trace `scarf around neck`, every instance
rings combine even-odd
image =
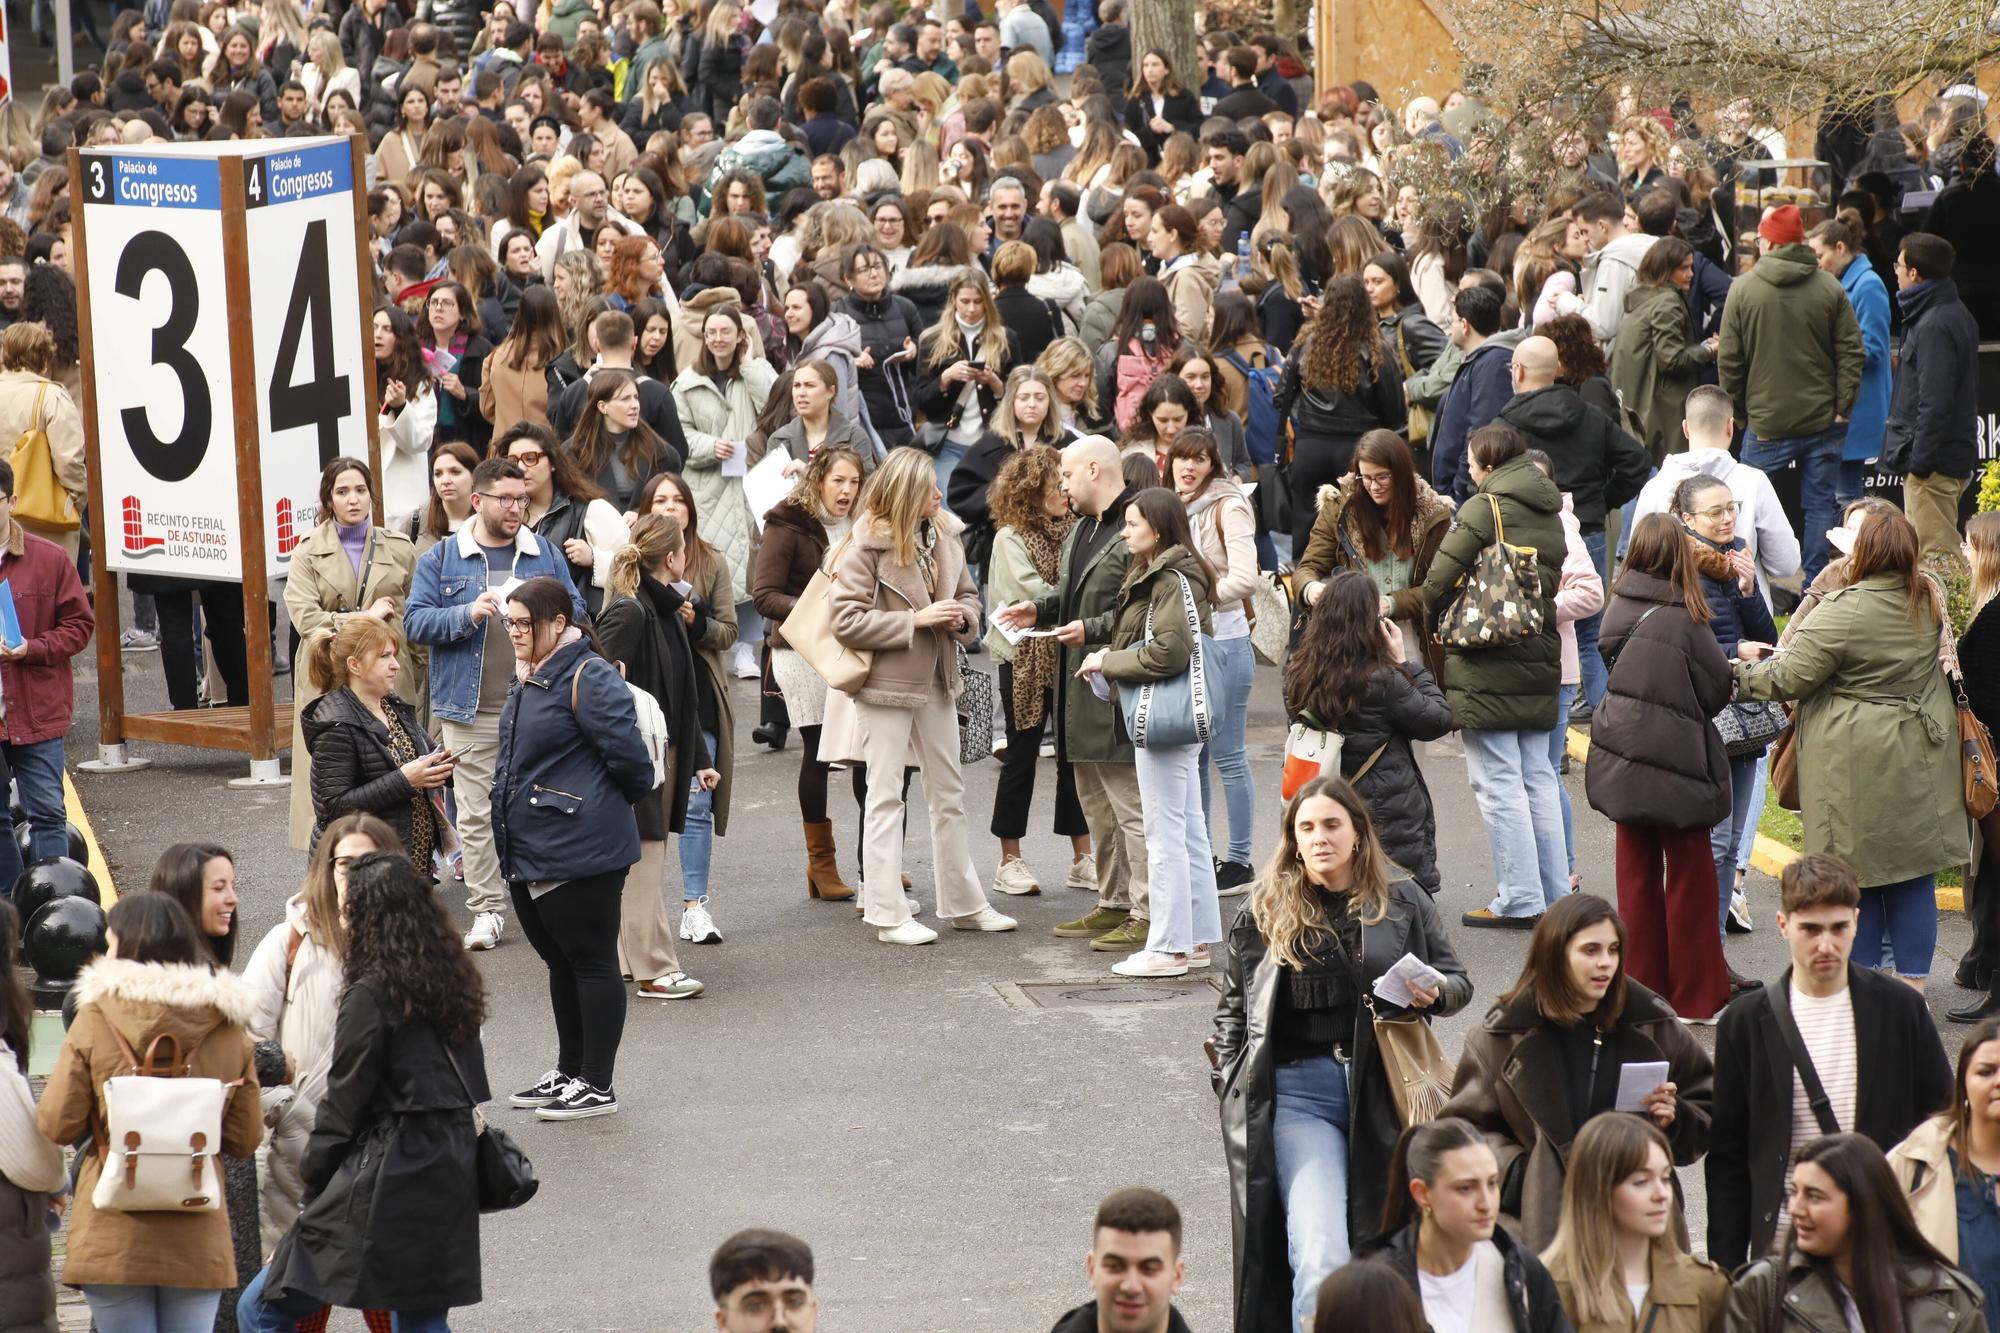
[[[1043,718],[1045,697],[1054,686],[1061,648],[1054,638],[1040,637],[1021,640],[1015,647],[1012,677],[1017,728],[1026,730],[1039,724]],[[1048,518],[1017,530],[1038,575],[1052,587],[1057,584],[1062,543],[1075,520],[1072,514]]]
[[[517,659],[515,663],[516,680],[524,682],[560,650],[582,640],[582,632],[577,626],[568,626],[546,655],[539,659],[531,662]]]

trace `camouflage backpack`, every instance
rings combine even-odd
[[[1536,548],[1508,545],[1497,499],[1489,493],[1484,497],[1492,508],[1495,532],[1493,542],[1480,551],[1464,577],[1459,597],[1447,608],[1438,625],[1438,637],[1449,647],[1469,650],[1509,646],[1541,634],[1546,616],[1541,595]]]

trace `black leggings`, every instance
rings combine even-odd
[[[759,722],[766,725],[775,725],[782,729],[791,727],[786,702],[773,681],[770,665],[772,650],[768,642],[761,649],[760,711]]]
[[[629,869],[618,870],[569,881],[535,899],[524,883],[510,883],[510,892],[523,932],[548,969],[550,999],[558,1040],[557,1068],[568,1077],[578,1078],[598,1089],[609,1091],[626,1015],[627,998],[617,955],[622,893]]]
[[[1295,438],[1289,470],[1290,489],[1293,504],[1292,527],[1294,560],[1303,555],[1317,512],[1317,498],[1320,487],[1337,483],[1351,468],[1357,437],[1325,437],[1303,435]]]
[[[1049,710],[1058,705],[1052,696],[1045,696],[1043,716],[1033,727],[1018,730],[1015,724],[1012,663],[1002,662],[999,668],[998,689],[1001,697],[1007,731],[1007,747],[997,785],[990,831],[995,838],[1018,840],[1026,835],[1042,738],[1050,719]],[[1060,836],[1073,837],[1089,832],[1077,797],[1071,764],[1057,761],[1054,830]]]
[[[817,725],[796,728],[803,745],[797,788],[802,822],[809,824],[826,823],[830,767],[817,757],[822,727]],[[865,806],[865,766],[854,764],[851,768],[853,793],[858,806]]]
[[[206,583],[201,594],[205,637],[225,686],[228,706],[248,706],[249,694],[243,595],[240,584]],[[181,589],[153,593],[159,628],[159,648],[172,709],[185,710],[197,708],[198,683],[193,589]]]

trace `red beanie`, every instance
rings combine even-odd
[[[1800,211],[1795,205],[1784,205],[1768,211],[1759,225],[1758,235],[1773,246],[1804,243],[1805,235]]]

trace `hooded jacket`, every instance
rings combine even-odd
[[[1661,463],[1659,471],[1642,489],[1634,512],[1634,521],[1649,514],[1671,512],[1673,495],[1682,482],[1695,475],[1711,476],[1725,483],[1740,506],[1737,524],[1739,538],[1746,541],[1756,563],[1768,603],[1768,583],[1798,574],[1801,562],[1800,543],[1767,475],[1760,469],[1738,461],[1725,449],[1698,448],[1668,455]]]
[[[1922,477],[1938,474],[1959,479],[1969,479],[1978,464],[1977,433],[1981,417],[1978,398],[1979,329],[1971,312],[1959,298],[1956,284],[1949,278],[1924,282],[1898,293],[1905,321],[1881,457],[1885,467]]]
[[[869,441],[868,447],[861,450],[865,462],[872,466],[876,459],[873,433],[870,429],[869,408],[860,385],[862,373],[855,364],[865,347],[861,326],[855,316],[846,310],[844,301],[842,307],[831,311],[827,318],[809,331],[792,363],[794,368],[808,360],[824,360],[835,370],[837,386],[832,410],[854,424]]]
[[[1701,342],[1692,338],[1687,302],[1679,290],[1669,285],[1632,287],[1625,296],[1625,316],[1611,361],[1611,381],[1622,402],[1635,413],[1642,428],[1643,442],[1655,467],[1666,455],[1687,448],[1682,428],[1686,395],[1701,383],[1701,372],[1710,359]]]
[[[1048,272],[1038,272],[1031,276],[1027,285],[1028,292],[1037,298],[1053,303],[1068,322],[1058,330],[1058,336],[1078,333],[1094,286],[1075,263],[1064,262]]]
[[[303,1160],[319,1100],[323,1099],[332,1056],[335,1021],[343,983],[341,958],[313,936],[302,891],[287,901],[284,920],[265,934],[246,965],[242,977],[255,996],[256,1012],[248,1028],[257,1043],[276,1041],[296,1070],[290,1083],[261,1090],[268,1137],[258,1151],[259,1215],[265,1253],[273,1249],[299,1213],[304,1193]]]
[[[1653,466],[1644,446],[1566,384],[1558,384],[1518,394],[1497,415],[1497,420],[1514,427],[1552,459],[1557,489],[1572,495],[1576,517],[1586,531],[1603,527],[1609,510],[1618,508],[1640,492]]]
[[[1580,281],[1581,310],[1608,355],[1614,351],[1627,309],[1625,297],[1635,283],[1639,266],[1657,238],[1640,233],[1626,233],[1586,258]]]
[[[1215,298],[1221,278],[1221,265],[1217,258],[1197,251],[1177,258],[1162,275],[1173,307],[1177,329],[1181,337],[1205,345]]]
[[[1863,341],[1865,360],[1860,389],[1848,422],[1842,461],[1863,462],[1878,458],[1882,451],[1892,388],[1892,359],[1890,343],[1893,303],[1883,279],[1866,254],[1856,254],[1839,278],[1855,312]]]
[[[709,176],[708,187],[711,194],[719,189],[722,178],[731,171],[741,169],[753,172],[762,180],[769,195],[775,198],[792,189],[810,187],[810,166],[804,154],[776,130],[749,129],[739,138],[725,146]]]
[[[1694,621],[1679,588],[1652,574],[1627,568],[1621,575],[1603,618],[1600,645],[1610,669],[1608,690],[1595,710],[1585,784],[1589,804],[1615,823],[1680,828],[1710,828],[1730,813],[1731,778],[1724,744],[1711,719],[1728,703],[1733,685],[1728,662],[1709,626]]]
[[[232,1083],[223,1111],[221,1152],[228,1158],[251,1158],[264,1133],[251,1038],[246,1030],[257,1012],[253,993],[239,977],[200,965],[142,963],[106,957],[85,967],[76,984],[78,1008],[36,1112],[39,1129],[53,1143],[71,1144],[107,1123],[102,1084],[110,1077],[131,1072],[119,1038],[142,1059],[156,1038],[172,1037],[193,1075]],[[68,1285],[151,1285],[224,1291],[253,1275],[237,1271],[227,1209],[195,1213],[98,1211],[92,1198],[106,1158],[101,1144],[81,1160],[61,1281]]]
[[[1178,544],[1158,551],[1145,564],[1128,564],[1102,670],[1105,678],[1123,688],[1172,679],[1189,670],[1195,646],[1186,616],[1186,595],[1191,594],[1202,635],[1211,634],[1210,575],[1194,552]]]
[[[1837,416],[1849,416],[1859,395],[1866,354],[1858,321],[1839,280],[1820,270],[1813,250],[1801,243],[1776,247],[1759,259],[1750,273],[1732,284],[1725,307],[1717,354],[1718,381],[1739,409],[1739,419],[1762,440],[1783,440],[1827,431]]]
[[[1446,609],[1459,597],[1463,583],[1480,551],[1495,541],[1495,503],[1509,544],[1535,550],[1544,625],[1540,634],[1509,646],[1475,649],[1445,648],[1444,690],[1459,728],[1547,731],[1557,725],[1556,706],[1561,662],[1554,594],[1559,582],[1566,547],[1560,515],[1564,499],[1554,483],[1525,458],[1514,458],[1489,473],[1476,495],[1461,509],[1433,559],[1424,587],[1426,627],[1433,632]]]

